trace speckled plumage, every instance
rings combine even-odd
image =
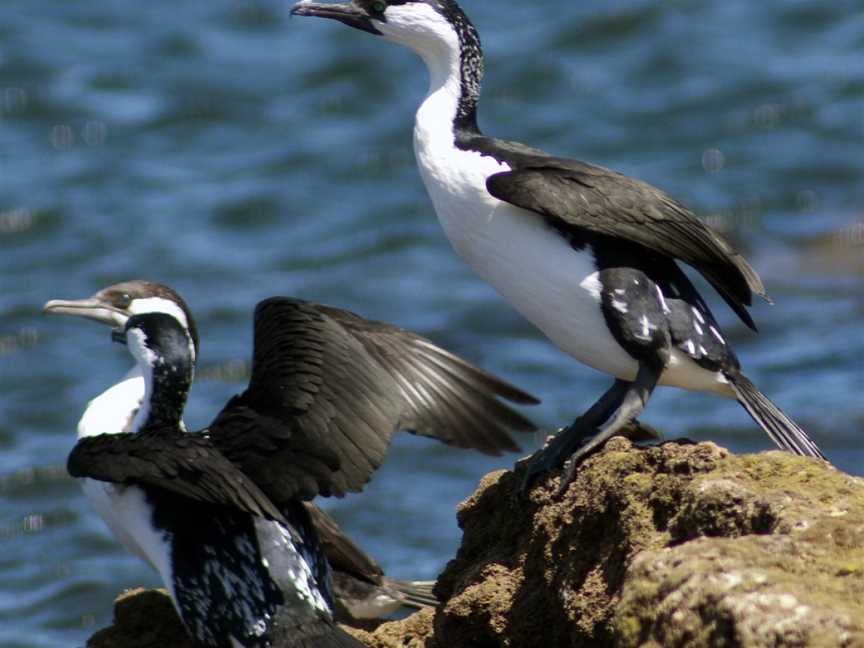
[[[214,648],[283,646],[289,648],[306,645],[304,638],[313,638],[319,646],[360,646],[333,623],[328,565],[306,510],[299,502],[283,502],[278,508],[211,440],[207,432],[186,433],[180,422],[192,373],[194,347],[187,328],[169,314],[151,313],[129,317],[123,338],[142,370],[147,390],[140,412],[146,417],[137,432],[89,436],[78,441],[67,461],[71,476],[103,480],[144,494],[138,506],[150,515],[149,523],[137,515],[138,533],[147,537],[138,544],[159,572],[188,631],[199,645]]]
[[[99,411],[85,414],[87,425],[68,461],[70,473],[97,487],[98,508],[123,543],[159,571],[185,623],[203,645],[221,645],[229,636],[242,645],[356,645],[333,626],[328,554],[332,554],[344,600],[336,608],[345,618],[379,616],[401,605],[435,605],[427,584],[387,579],[378,565],[351,542],[329,517],[307,502],[301,508],[292,485],[282,488],[277,482],[280,472],[291,473],[285,461],[324,457],[328,460],[318,482],[329,490],[328,475],[337,481],[342,461],[351,462],[350,483],[363,485],[374,465],[357,466],[352,456],[332,451],[330,444],[345,453],[367,433],[385,445],[394,431],[404,427],[452,443],[495,453],[514,444],[507,430],[533,427],[497,398],[533,403],[532,397],[407,331],[334,308],[286,298],[267,299],[256,311],[253,373],[248,390],[230,402],[209,428],[187,433],[180,422],[198,346],[188,333],[193,319],[182,301],[169,303],[148,293],[155,284],[125,281],[121,290],[105,289],[89,300],[48,302],[46,309],[128,327],[124,338],[138,363],[123,382],[123,413],[95,398]],[[146,314],[132,314],[142,300],[157,310]],[[354,415],[364,420],[359,433],[345,423]],[[262,481],[266,494],[252,477],[270,476]],[[106,425],[106,434],[97,434],[93,426]]]

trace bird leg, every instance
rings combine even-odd
[[[529,461],[523,481],[522,490],[526,491],[535,477],[540,474],[569,462],[561,477],[559,492],[563,492],[574,478],[576,467],[589,455],[598,449],[611,437],[626,431],[644,441],[644,431],[639,427],[626,429],[628,423],[640,414],[659,379],[662,369],[654,362],[641,361],[635,378],[632,382],[616,379],[612,386],[592,407],[569,426],[560,431],[544,448],[536,452]]]
[[[562,429],[542,448],[537,451],[528,460],[521,491],[526,491],[535,477],[543,473],[561,466],[575,452],[597,434],[599,425],[609,418],[623,399],[631,383],[617,378],[612,386],[582,415],[576,419],[568,426]]]

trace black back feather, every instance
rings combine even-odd
[[[572,228],[576,237],[580,231],[626,239],[647,249],[690,264],[706,278],[747,326],[756,331],[755,325],[746,308],[751,305],[753,292],[769,301],[760,277],[744,258],[719,234],[700,221],[691,211],[655,187],[608,169],[575,160],[550,156],[537,149],[476,134],[457,132],[456,145],[462,149],[478,151],[508,164],[512,170],[491,175],[487,180],[487,191],[496,198],[542,215],[551,220],[558,229]]]

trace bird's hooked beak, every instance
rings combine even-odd
[[[333,19],[355,28],[377,35],[383,35],[372,23],[370,14],[354,2],[346,3],[319,3],[302,0],[291,9],[291,15],[320,17]]]
[[[114,327],[123,328],[129,317],[129,313],[101,300],[92,297],[87,299],[73,300],[49,300],[43,307],[43,314],[52,314],[69,315],[87,318]]]
[[[43,314],[52,314],[69,315],[86,318],[113,327],[111,335],[114,342],[126,343],[124,327],[130,316],[129,313],[95,297],[77,300],[49,300],[43,307]]]

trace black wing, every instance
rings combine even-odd
[[[368,322],[370,328],[381,336],[388,328],[392,331],[388,354],[381,354],[380,343],[361,333],[364,320],[349,313],[294,299],[276,297],[260,302],[255,313],[255,348],[250,386],[243,394],[232,399],[208,429],[214,444],[277,503],[296,498],[310,499],[318,494],[339,495],[360,489],[384,458],[391,437],[397,429],[410,427],[444,440],[492,452],[516,447],[505,428],[534,429],[529,422],[496,401],[495,392],[528,402],[534,399],[477,371],[472,381],[468,364],[449,360],[445,351],[438,354],[398,341],[418,338],[393,327]],[[430,368],[426,384],[420,368],[411,373],[394,373],[395,356],[427,354],[431,360],[404,360],[405,366]],[[471,416],[489,419],[483,424],[473,420],[471,429],[482,429],[483,435],[473,439],[458,435],[457,428],[468,423]],[[467,397],[473,408],[462,405],[466,398],[452,396],[466,386],[484,394],[483,398]],[[437,385],[450,382],[449,390]]]
[[[651,185],[604,168],[573,160],[526,153],[517,148],[511,151],[505,148],[506,154],[501,157],[512,166],[512,171],[494,174],[487,179],[487,190],[496,198],[543,215],[570,227],[580,228],[594,233],[628,239],[649,249],[688,263],[704,275],[741,319],[755,331],[755,325],[745,307],[751,305],[753,292],[769,301],[760,278],[748,263],[726,240],[695,217],[691,211]],[[491,141],[470,144],[481,150],[492,146]]]
[[[283,516],[257,486],[220,454],[205,436],[198,434],[151,432],[106,434],[81,439],[72,450],[67,460],[67,470],[72,477],[87,477],[116,484],[145,486],[163,489],[193,500],[228,506],[245,512],[283,522]]]
[[[515,403],[535,405],[538,399],[484,371],[418,335],[395,326],[362,318],[351,312],[325,306],[317,306],[360,342],[369,354],[398,384],[401,409],[399,427],[458,447],[476,449],[495,456],[504,451],[515,451],[520,449],[509,435],[508,430],[527,432],[536,429],[530,421],[497,399],[502,398]]]
[[[278,503],[298,498],[310,499],[317,495],[342,495],[348,491],[359,490],[383,459],[392,431],[391,421],[399,419],[396,404],[387,390],[386,376],[368,357],[361,345],[313,307],[303,301],[284,298],[270,298],[256,306],[252,375],[247,390],[230,401],[209,427],[209,434],[215,445]]]

